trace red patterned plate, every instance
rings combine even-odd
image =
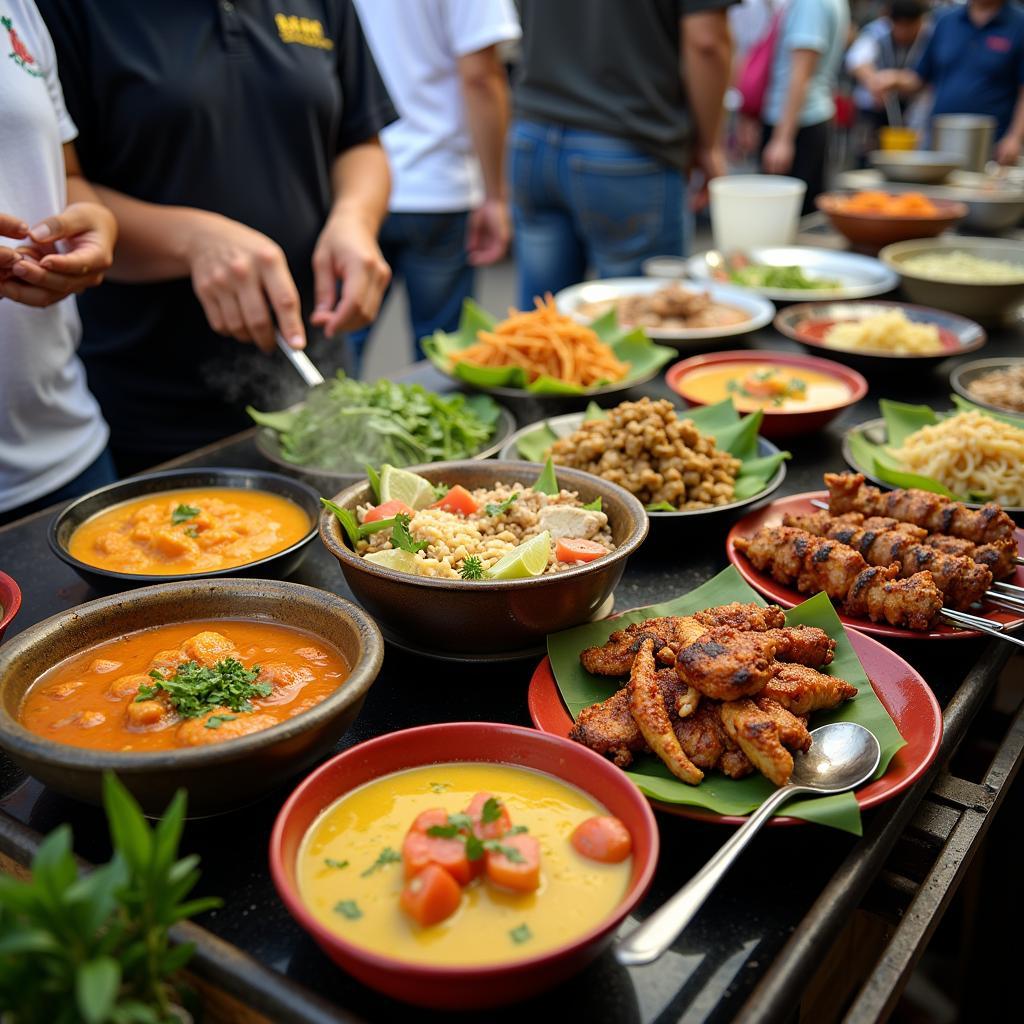
[[[937,755],[943,728],[941,711],[932,691],[921,675],[906,661],[877,641],[855,631],[848,631],[849,639],[879,699],[894,722],[906,743],[893,757],[884,775],[854,793],[862,812],[898,795],[912,785],[932,763]],[[529,711],[535,727],[544,732],[566,737],[574,722],[563,701],[552,671],[549,659],[545,657],[534,672],[528,692]],[[652,806],[662,811],[707,822],[732,825],[742,824],[746,817],[716,814],[701,808],[652,800]],[[766,823],[771,826],[803,825],[808,823],[792,817],[774,816]]]
[[[738,521],[729,532],[726,541],[726,556],[749,584],[768,599],[788,608],[800,603],[809,596],[776,581],[767,574],[756,570],[748,560],[735,549],[735,538],[752,536],[760,527],[779,525],[785,514],[806,514],[817,510],[810,499],[828,500],[828,492],[820,491],[794,495],[774,501]],[[984,635],[977,630],[963,629],[941,623],[926,632],[876,623],[840,613],[839,617],[845,626],[880,637],[917,640],[924,639],[966,639],[975,638]],[[986,604],[978,614],[995,624],[1024,622],[1019,614]],[[1024,567],[1018,566],[1014,575],[1006,581],[1024,587]],[[1024,530],[1016,529],[1016,536],[1019,552],[1024,556]]]

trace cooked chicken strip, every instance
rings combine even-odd
[[[704,699],[693,716],[675,723],[674,730],[685,754],[701,769],[709,771],[717,767],[732,778],[740,778],[750,774],[754,769],[749,760],[727,734],[721,719],[721,702]]]
[[[979,544],[960,538],[944,534],[929,534],[921,543],[949,554],[968,557],[978,564],[988,568],[994,579],[1003,579],[1014,574],[1017,567],[1018,546],[1015,539],[1006,539],[984,544]]]
[[[629,681],[630,710],[635,721],[653,753],[657,755],[677,778],[691,785],[697,785],[703,778],[703,772],[686,757],[673,730],[665,700],[658,682],[654,652],[654,641],[647,637],[642,643],[634,661]]]
[[[814,627],[799,626],[768,630],[763,633],[746,633],[723,627],[714,629],[678,652],[676,666],[681,679],[707,696],[722,700],[733,700],[756,693],[762,689],[777,669],[774,659],[791,660],[816,666],[831,662],[836,644],[823,631]]]
[[[760,606],[753,603],[731,603],[695,612],[692,617],[709,629],[717,627],[730,627],[747,632],[760,632],[785,626],[785,614],[782,608],[777,605]]]
[[[839,677],[829,675],[807,666],[793,663],[781,664],[778,670],[759,695],[774,701],[795,715],[806,715],[818,710],[830,709],[856,696],[857,688]]]
[[[836,514],[854,511],[867,515],[888,516],[923,527],[930,533],[949,534],[983,544],[1014,538],[1016,528],[1012,518],[995,503],[988,503],[975,510],[941,495],[916,489],[901,489],[885,492],[866,484],[863,474],[828,474],[824,479],[829,492],[830,511]]]
[[[777,786],[785,785],[791,776],[794,764],[792,755],[787,747],[805,751],[811,746],[811,738],[802,720],[767,698],[759,697],[724,703],[721,707],[721,718],[727,734],[740,748],[758,770]]]

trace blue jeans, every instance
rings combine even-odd
[[[116,481],[118,477],[109,448],[104,448],[98,457],[77,476],[61,487],[40,498],[13,509],[0,513],[0,525],[8,523],[60,502],[67,502]]]
[[[418,340],[439,330],[451,332],[457,329],[464,299],[472,295],[474,283],[474,268],[468,264],[465,247],[468,217],[468,211],[438,213],[390,213],[382,225],[379,241],[383,255],[391,268],[395,279],[403,279],[407,289],[412,335],[412,352],[414,360],[424,358]],[[353,372],[359,376],[364,351],[374,324],[351,333],[349,339]]]
[[[515,253],[519,274],[519,308],[532,308],[534,296],[557,291],[584,279],[589,266],[600,277],[639,276],[643,259],[658,255],[684,255],[685,180],[682,173],[626,139],[595,132],[519,120],[513,123],[509,137],[509,175],[515,235]]]

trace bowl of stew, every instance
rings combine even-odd
[[[11,622],[19,611],[22,599],[20,589],[15,580],[4,572],[0,571],[0,641],[2,641],[5,633]]]
[[[282,474],[261,470],[226,468],[197,468],[162,471],[128,478],[96,490],[70,503],[52,521],[48,537],[51,550],[98,591],[106,592],[176,580],[253,576],[281,578],[291,575],[305,557],[316,534],[320,496],[310,485]]]
[[[460,722],[407,729],[368,740],[332,758],[301,783],[280,811],[271,837],[270,858],[273,881],[290,914],[346,973],[394,998],[419,1005],[452,1010],[480,1009],[518,1001],[556,985],[596,958],[649,888],[658,859],[658,830],[647,800],[629,779],[604,758],[561,737],[500,723]],[[594,818],[615,819],[621,843],[584,847],[576,833]],[[417,833],[447,819],[456,838],[438,840]],[[413,901],[418,876],[431,885],[432,908]],[[465,823],[469,816],[488,850],[472,850]],[[438,881],[452,901],[434,914]],[[454,880],[422,874],[438,863]],[[505,845],[518,848],[522,859],[510,863]]]
[[[102,773],[114,770],[149,813],[160,813],[178,787],[189,789],[189,812],[200,817],[249,803],[326,755],[355,719],[383,661],[383,640],[371,617],[349,601],[306,586],[270,580],[209,580],[170,583],[99,598],[31,626],[0,649],[0,747],[21,767],[53,789],[74,798],[100,803]]]

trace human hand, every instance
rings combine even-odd
[[[736,144],[741,155],[748,156],[757,151],[760,145],[762,131],[760,121],[740,113],[737,119],[736,126]]]
[[[197,221],[186,248],[193,287],[212,330],[240,341],[255,343],[263,352],[270,353],[276,348],[274,317],[279,329],[293,349],[303,349],[306,343],[299,295],[282,249],[269,237],[236,221],[203,211]]]
[[[701,173],[703,180],[699,189],[692,193],[690,201],[691,207],[694,211],[698,211],[707,206],[709,201],[708,184],[711,179],[728,174],[727,161],[723,147],[719,144],[698,147],[693,154],[690,171],[696,170]]]
[[[1011,134],[1006,134],[997,144],[995,148],[995,158],[1000,165],[1007,166],[1016,165],[1021,154],[1022,143],[1019,138]]]
[[[764,149],[762,155],[762,167],[766,173],[783,175],[789,172],[793,164],[795,153],[794,143],[790,139],[773,135]]]
[[[112,262],[117,230],[115,218],[107,208],[98,203],[82,202],[70,204],[61,213],[46,219],[27,231],[27,243],[17,248],[15,261],[9,264],[9,274],[0,286],[0,295],[27,305],[45,307],[99,284]],[[60,252],[57,247],[57,242],[64,242]],[[19,222],[17,228],[25,226]]]
[[[376,318],[386,289],[391,277],[391,269],[385,261],[376,240],[375,233],[361,217],[350,213],[338,212],[331,215],[322,230],[314,250],[312,261],[315,289],[315,310],[311,318],[312,323],[322,327],[326,336],[330,338],[337,332],[351,330],[365,326]],[[342,283],[340,299],[338,293],[338,281]]]
[[[497,262],[506,254],[511,236],[511,225],[508,204],[503,199],[490,198],[470,213],[467,228],[466,246],[468,263],[473,266],[487,266]]]
[[[0,237],[16,240],[21,240],[27,237],[29,228],[26,222],[14,216],[0,212]],[[21,254],[17,249],[0,245],[0,284],[10,277],[11,268],[21,259]]]

